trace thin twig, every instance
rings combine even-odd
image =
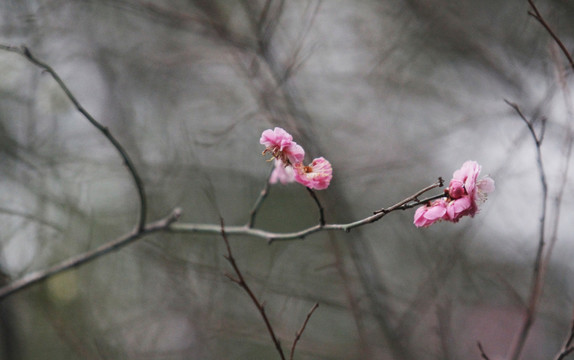
[[[133,162],[124,148],[118,140],[111,134],[110,130],[99,122],[83,107],[58,74],[53,68],[33,55],[29,49],[24,46],[18,47],[0,44],[0,50],[2,50],[18,54],[22,56],[30,62],[49,73],[78,111],[95,127],[103,134],[119,153],[129,171],[137,189],[140,203],[140,208],[139,219],[137,227],[138,231],[143,231],[146,223],[147,211],[147,200],[143,182]]]
[[[225,258],[231,265],[237,277],[237,278],[227,274],[226,276],[232,281],[236,283],[247,292],[247,293],[256,307],[264,321],[270,336],[282,360],[285,360],[285,356],[279,341],[266,314],[264,306],[257,298],[246,282],[233,256],[224,225],[223,219],[221,219],[220,232],[226,245],[227,253]]]
[[[224,230],[227,235],[241,235],[261,238],[266,240],[270,243],[277,241],[283,241],[299,239],[303,239],[307,236],[320,231],[343,231],[348,232],[355,228],[378,221],[386,215],[392,212],[400,210],[405,210],[425,203],[428,199],[421,201],[417,200],[420,195],[433,189],[442,186],[444,182],[440,177],[439,181],[421,190],[390,207],[384,209],[378,210],[375,214],[354,222],[342,224],[317,224],[295,232],[280,233],[253,228],[246,226],[225,226]],[[170,226],[169,231],[177,233],[219,234],[222,231],[220,225],[203,224],[177,223]]]
[[[537,165],[542,189],[542,205],[539,228],[539,235],[538,246],[532,276],[530,293],[527,307],[523,318],[521,327],[514,340],[509,353],[509,359],[514,360],[518,360],[522,351],[532,325],[535,319],[539,300],[542,294],[542,290],[547,262],[543,261],[545,242],[545,228],[547,207],[548,189],[545,171],[544,169],[541,150],[541,142],[532,125],[532,121],[528,120],[521,111],[518,105],[505,100],[517,113],[527,126],[535,144]]]
[[[481,354],[481,358],[485,360],[490,360],[488,356],[486,354],[484,350],[480,341],[476,343],[478,344],[477,345]]]
[[[561,169],[561,178],[558,186],[558,190],[554,198],[553,205],[553,220],[551,226],[551,232],[549,238],[549,246],[544,261],[548,263],[558,238],[558,229],[560,222],[560,216],[562,212],[562,202],[568,179],[569,168],[574,144],[574,136],[572,128],[572,124],[574,119],[574,105],[571,99],[571,91],[567,84],[565,71],[561,66],[556,66],[557,79],[561,87],[567,114],[566,128],[564,142],[562,146],[564,155],[562,160]],[[571,320],[569,333],[559,353],[556,355],[555,360],[562,360],[574,350],[572,343],[574,339],[574,313]],[[559,64],[558,56],[556,47],[552,47],[552,52],[554,63]]]
[[[255,203],[250,212],[250,215],[249,220],[246,226],[251,229],[254,226],[257,213],[259,210],[264,200],[265,200],[269,193],[270,188],[270,184],[269,180],[274,168],[274,166],[267,177],[267,179],[264,187],[261,191]]]
[[[571,346],[566,349],[563,350],[556,358],[556,360],[562,360],[566,358],[566,356],[567,356],[573,352],[574,352],[574,346]]]
[[[561,360],[563,359],[574,350],[573,342],[574,340],[574,317],[571,321],[570,329],[569,334],[560,351],[553,360]]]
[[[40,218],[32,214],[21,211],[0,207],[0,215],[8,215],[20,217],[27,220],[34,221],[38,223],[52,228],[62,233],[63,228],[57,224]]]
[[[391,212],[391,211],[408,209],[426,202],[435,198],[439,198],[445,195],[442,194],[422,201],[417,200],[419,196],[435,188],[444,186],[444,181],[440,176],[437,182],[422,189],[416,193],[408,197],[396,204],[388,208],[378,210],[373,213],[376,214],[385,214]],[[412,202],[415,204],[408,204]]]
[[[297,332],[294,340],[292,346],[290,354],[290,360],[293,360],[296,347],[296,346],[302,335],[307,325],[307,324],[315,310],[319,307],[319,303],[315,303],[308,313],[304,322],[301,327]]]
[[[322,227],[323,226],[325,225],[324,210],[317,196],[313,190],[307,187],[308,188],[306,188],[308,192],[313,199],[317,206],[319,210],[319,223]]]
[[[560,39],[555,33],[544,19],[537,8],[532,0],[528,0],[528,2],[532,8],[533,11],[528,11],[528,14],[537,20],[546,30],[554,40],[560,48],[561,50],[567,58],[570,65],[574,71],[574,60],[568,51],[563,43]]]
[[[64,271],[83,265],[111,252],[116,251],[137,240],[151,234],[167,230],[171,224],[178,220],[181,214],[181,209],[175,209],[169,216],[156,222],[144,226],[142,230],[135,230],[130,233],[112,241],[106,243],[93,250],[71,257],[49,268],[31,273],[0,288],[0,300],[5,298],[32,285]]]

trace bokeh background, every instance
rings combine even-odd
[[[466,160],[477,160],[498,186],[475,218],[418,229],[412,225],[413,210],[391,214],[380,221],[346,233],[318,233],[301,240],[268,244],[263,240],[244,236],[229,237],[236,261],[265,308],[286,352],[314,302],[319,304],[298,345],[295,359],[480,359],[479,340],[491,359],[503,358],[519,329],[530,289],[541,210],[541,188],[533,142],[524,123],[504,100],[515,102],[530,119],[547,119],[542,151],[550,189],[547,237],[557,219],[558,239],[551,258],[536,321],[527,340],[523,359],[552,359],[568,335],[574,304],[572,181],[565,182],[559,219],[553,205],[568,169],[572,122],[567,64],[546,31],[528,13],[528,1],[316,0],[1,0],[0,5],[0,44],[25,46],[59,73],[83,106],[118,138],[135,162],[149,195],[149,220],[159,219],[181,206],[185,223],[244,225],[272,166],[261,155],[260,132],[278,125],[288,130],[307,151],[307,160],[324,155],[335,168],[331,187],[318,193],[328,222],[350,223],[398,201],[442,177],[446,179]],[[13,295],[1,302],[0,359],[279,359],[262,320],[245,292],[224,275],[231,272],[221,236],[165,233],[149,236],[123,249]],[[115,149],[82,117],[50,77],[16,54],[0,51],[0,263],[5,283],[96,247],[132,230],[138,219],[139,200],[131,179]],[[277,231],[295,231],[317,223],[317,208],[303,186],[274,184],[257,217],[256,227]],[[574,45],[574,5],[567,1],[540,1],[539,9],[569,49]]]

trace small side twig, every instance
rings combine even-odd
[[[324,209],[321,204],[317,196],[313,190],[309,188],[306,188],[308,192],[313,199],[317,206],[319,210],[319,222],[320,226],[324,226],[325,224],[324,213]]]
[[[535,320],[538,305],[542,292],[546,268],[548,264],[544,257],[545,240],[546,220],[548,192],[548,188],[541,150],[541,139],[536,133],[531,121],[526,118],[517,104],[505,100],[507,104],[513,108],[529,129],[532,138],[535,144],[537,165],[542,189],[542,197],[541,195],[542,206],[539,224],[538,246],[532,274],[531,285],[527,307],[523,318],[521,327],[514,340],[510,348],[509,354],[509,359],[514,360],[518,360],[520,356],[531,328]]]
[[[28,48],[24,46],[19,47],[0,44],[0,50],[11,52],[20,55],[49,74],[56,82],[77,110],[96,128],[101,132],[118,152],[123,160],[136,186],[140,203],[140,208],[139,219],[137,227],[138,231],[142,232],[146,224],[147,212],[147,199],[143,182],[133,162],[124,148],[118,140],[111,134],[110,130],[95,119],[81,104],[55,70],[51,66],[34,56]]]
[[[111,252],[116,251],[137,240],[151,234],[167,230],[171,224],[178,220],[181,214],[181,209],[176,209],[167,217],[154,223],[152,223],[144,226],[143,230],[136,230],[115,240],[106,243],[93,250],[71,257],[47,269],[42,270],[30,273],[27,275],[0,288],[0,300],[19,291],[64,271],[83,265]]]
[[[255,223],[256,216],[264,200],[265,200],[269,193],[270,189],[270,184],[269,179],[273,170],[273,168],[267,177],[267,180],[263,189],[262,189],[251,210],[249,220],[246,226],[249,228],[253,227]]]
[[[484,350],[480,341],[478,341],[477,344],[478,347],[481,355],[481,358],[484,360],[490,360],[490,359],[486,354]]]
[[[542,16],[532,0],[527,0],[533,11],[528,11],[528,14],[534,18],[542,25],[557,44],[566,57],[572,69],[574,70],[574,60],[568,51],[563,43]]]
[[[296,346],[302,335],[311,317],[315,310],[319,307],[319,303],[315,303],[308,313],[305,320],[302,325],[300,329],[297,332],[291,348],[290,356],[290,360],[293,360],[296,347]]]
[[[574,344],[573,346],[574,338],[574,316],[571,322],[569,334],[560,351],[553,360],[561,360],[574,351]]]
[[[259,312],[264,321],[268,332],[282,360],[286,359],[280,343],[266,314],[264,305],[258,299],[246,282],[241,271],[238,266],[233,256],[229,242],[226,233],[223,219],[220,219],[220,231],[226,246],[227,251],[227,255],[225,255],[225,259],[230,263],[235,273],[236,277],[229,274],[225,274],[229,279],[239,285],[249,296]]]
[[[404,199],[398,203],[388,208],[385,208],[375,211],[374,214],[386,214],[396,210],[405,210],[444,196],[444,194],[440,194],[423,200],[419,200],[418,197],[427,192],[435,188],[444,186],[444,180],[440,176],[437,182],[431,185],[424,188],[412,195]]]
[[[236,235],[249,236],[266,239],[268,243],[281,240],[286,241],[290,240],[303,239],[307,236],[322,231],[343,231],[348,232],[355,228],[378,221],[389,213],[396,211],[409,209],[415,206],[420,205],[435,198],[445,196],[443,194],[422,200],[418,200],[419,196],[435,188],[443,186],[444,181],[439,177],[439,181],[421,190],[392,206],[377,211],[372,215],[353,222],[340,224],[317,224],[301,230],[292,232],[280,233],[254,228],[250,228],[246,225],[240,226],[225,226],[224,230],[227,235]],[[201,224],[180,223],[171,225],[169,230],[174,233],[221,234],[221,226],[212,224]]]

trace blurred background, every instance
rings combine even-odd
[[[328,223],[349,223],[393,204],[442,177],[446,179],[467,160],[477,160],[498,186],[475,218],[418,229],[412,225],[414,210],[392,213],[380,221],[345,233],[318,233],[301,240],[268,244],[263,239],[229,236],[238,267],[263,303],[286,353],[314,302],[320,303],[297,346],[295,359],[480,359],[479,341],[491,360],[504,357],[519,329],[528,297],[537,245],[542,196],[533,142],[524,123],[504,100],[515,102],[529,119],[548,119],[542,148],[549,187],[547,238],[557,228],[557,237],[535,323],[526,342],[523,359],[552,359],[568,335],[574,304],[572,181],[567,180],[572,123],[566,61],[542,26],[528,15],[528,1],[318,0],[1,0],[0,5],[0,44],[24,45],[58,72],[84,107],[116,136],[136,163],[149,197],[149,221],[162,218],[179,206],[184,211],[180,222],[243,225],[273,166],[261,156],[260,134],[264,129],[282,126],[306,149],[306,161],[322,155],[331,161],[335,174],[329,189],[318,192]],[[14,294],[0,303],[0,359],[279,359],[262,320],[245,292],[224,275],[233,271],[225,259],[225,244],[220,236],[164,233],[153,235],[105,257]],[[113,146],[79,114],[51,77],[16,54],[0,51],[0,265],[4,284],[131,232],[138,219],[139,202],[133,182]],[[302,185],[273,185],[256,219],[256,227],[282,232],[298,230],[317,223],[317,208]],[[555,0],[539,2],[540,11],[569,49],[574,45],[574,3]],[[554,208],[560,198],[560,215]]]

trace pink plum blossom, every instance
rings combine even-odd
[[[311,164],[307,166],[305,166],[301,163],[295,165],[295,181],[311,189],[320,190],[326,189],[329,185],[332,178],[332,168],[330,162],[324,158],[320,157],[313,160]]]
[[[262,154],[272,153],[272,157],[275,161],[273,170],[268,181],[272,184],[279,182],[286,184],[295,181],[311,189],[322,190],[328,187],[332,178],[332,168],[330,163],[326,159],[322,157],[314,159],[307,167],[303,163],[305,153],[302,147],[293,141],[292,136],[283,129],[276,126],[273,130],[269,129],[262,132],[260,143],[266,147]]]
[[[414,222],[415,226],[420,227],[427,227],[438,221],[444,219],[447,212],[447,203],[445,199],[441,198],[436,200],[431,203],[424,206],[419,207],[415,212],[414,218]]]
[[[468,215],[472,217],[478,212],[478,205],[486,200],[487,194],[495,190],[494,180],[487,176],[481,179],[477,180],[481,170],[481,166],[474,161],[468,161],[463,164],[461,168],[453,173],[453,179],[450,181],[449,186],[445,191],[445,197],[419,208],[415,213],[414,220],[415,227],[426,227],[438,221],[443,220],[454,222],[458,222],[461,217]]]
[[[259,142],[267,147],[262,154],[271,153],[273,158],[281,161],[286,165],[293,165],[302,162],[305,154],[303,148],[295,142],[293,140],[292,136],[283,129],[279,127],[276,127],[272,130],[270,129],[263,131]]]
[[[292,166],[287,166],[282,162],[275,158],[275,164],[274,169],[270,175],[269,182],[272,184],[279,182],[282,184],[287,184],[295,181],[295,174]]]

